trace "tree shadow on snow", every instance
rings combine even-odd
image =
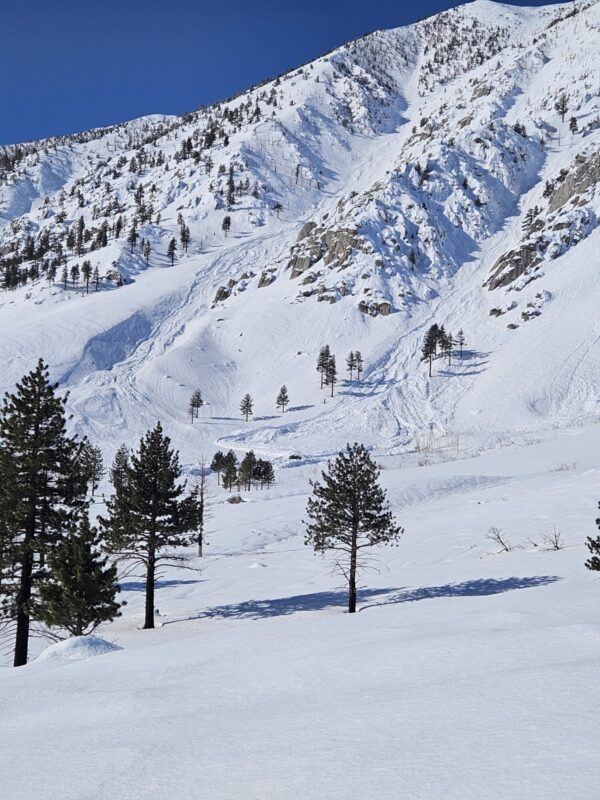
[[[198,579],[174,579],[170,580],[157,580],[155,588],[157,589],[188,585],[201,583],[202,581]],[[145,591],[146,585],[144,580],[137,581],[127,581],[119,584],[122,591]]]
[[[238,604],[215,606],[199,614],[196,618],[247,619],[252,619],[283,616],[303,611],[316,611],[347,604],[347,592],[343,590],[325,592],[319,592],[274,599],[245,601]],[[375,599],[399,590],[395,588],[382,588],[380,589],[364,589],[359,592],[359,599]]]
[[[456,583],[421,588],[410,590],[402,590],[397,594],[378,602],[362,607],[361,611],[372,607],[404,603],[443,597],[461,597],[493,595],[515,590],[533,588],[550,584],[561,580],[560,576],[544,575],[529,577],[513,577],[505,579],[479,579]]]
[[[312,408],[315,406],[310,404],[308,405],[302,405],[291,407],[290,407],[286,410],[289,412],[295,412],[307,410]]]

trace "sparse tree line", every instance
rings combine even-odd
[[[57,396],[57,385],[50,383],[48,369],[41,359],[36,368],[23,377],[12,394],[5,394],[0,415],[0,641],[11,642],[14,667],[27,664],[30,638],[42,624],[60,638],[65,632],[77,636],[89,634],[100,624],[121,615],[117,569],[122,563],[127,573],[141,568],[145,585],[144,629],[155,627],[155,586],[162,567],[185,567],[191,556],[183,550],[194,544],[202,556],[206,515],[206,469],[202,463],[196,483],[190,490],[183,479],[179,457],[159,423],[143,436],[135,453],[121,445],[109,470],[112,492],[96,525],[90,522],[90,506],[104,473],[101,451],[88,441],[67,434],[66,398]],[[367,548],[398,541],[403,530],[395,523],[378,480],[379,469],[362,445],[349,445],[322,474],[322,483],[310,483],[314,493],[307,506],[306,541],[318,553],[334,552],[336,567],[348,583],[348,612],[356,611],[357,575],[365,564],[361,556]],[[271,486],[275,479],[273,465],[250,451],[239,461],[232,451],[215,453],[210,466],[225,489]]]
[[[435,322],[426,332],[421,350],[421,361],[428,361],[429,377],[432,377],[432,367],[434,359],[441,357],[448,359],[448,364],[450,366],[455,346],[459,348],[459,355],[461,360],[463,356],[463,351],[466,341],[463,331],[460,329],[455,338],[450,332],[446,331],[443,325],[439,326]]]
[[[235,485],[239,492],[241,488],[249,492],[253,485],[262,488],[269,487],[275,482],[275,475],[272,463],[267,460],[257,459],[253,451],[248,451],[239,463],[236,455],[232,449],[225,454],[221,451],[216,452],[209,467],[217,476],[218,483],[225,489],[231,491]]]

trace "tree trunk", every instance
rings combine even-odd
[[[143,628],[146,629],[152,629],[155,627],[154,622],[154,603],[155,581],[155,557],[153,551],[149,556],[147,564],[146,585],[145,612],[145,622]]]
[[[356,602],[357,598],[356,587],[357,552],[357,533],[355,530],[353,533],[350,558],[349,581],[348,608],[348,613],[356,613]]]
[[[432,377],[432,357],[430,353],[429,360],[429,377]]]
[[[24,556],[21,572],[20,585],[17,597],[16,629],[14,658],[13,665],[16,667],[26,665],[28,656],[28,643],[30,622],[28,606],[31,598],[33,563],[33,554],[30,550]]]

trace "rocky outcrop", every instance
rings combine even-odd
[[[556,211],[561,208],[570,200],[576,196],[585,192],[600,182],[600,151],[588,159],[578,155],[576,162],[578,165],[575,170],[570,172],[567,176],[550,194],[548,207],[550,212]]]
[[[360,301],[357,308],[363,313],[367,314],[373,317],[382,316],[388,316],[392,310],[391,304],[387,301],[373,301],[369,302],[365,301]]]
[[[231,288],[224,286],[222,286],[217,289],[214,300],[215,303],[221,302],[225,300],[230,297],[231,293]]]
[[[330,268],[340,268],[347,265],[353,251],[367,252],[364,241],[358,237],[356,229],[344,228],[328,230],[311,222],[305,224],[300,231],[297,242],[292,249],[288,266],[291,271],[291,279],[296,279],[316,263],[321,261]]]
[[[263,271],[259,278],[258,284],[258,288],[263,288],[268,286],[274,282],[276,277],[274,273],[270,271]]]

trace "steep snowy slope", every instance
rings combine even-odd
[[[361,439],[381,452],[398,452],[423,436],[458,433],[483,437],[552,426],[598,413],[598,342],[593,311],[598,299],[597,262],[600,163],[598,1],[527,10],[478,0],[406,28],[376,32],[237,97],[181,118],[152,117],[102,131],[3,150],[0,192],[0,251],[8,289],[0,295],[2,382],[7,389],[41,353],[50,363],[54,376],[70,389],[75,424],[112,452],[120,439],[131,443],[160,416],[191,462],[218,445],[248,447],[283,458],[294,450],[313,457],[334,451],[347,439]],[[361,385],[341,381],[333,399],[320,392],[314,364],[319,347],[330,343],[342,373],[347,351],[360,348],[367,364]],[[423,334],[434,321],[468,337],[464,358],[446,366],[438,359],[432,379],[419,359]],[[186,401],[197,386],[207,400],[199,425],[189,426]],[[246,425],[239,422],[238,404],[246,391],[255,398],[256,417]],[[285,417],[275,414],[274,399],[283,382],[290,388],[291,408]],[[84,277],[71,272],[88,260],[93,273],[87,295]],[[172,267],[166,247],[174,236],[178,247]],[[564,94],[564,121],[555,106]],[[189,229],[189,245],[179,236]]]

